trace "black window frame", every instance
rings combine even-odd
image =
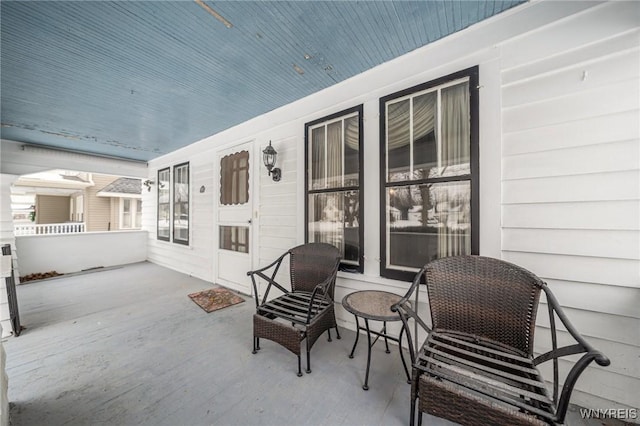
[[[191,190],[190,167],[189,162],[182,162],[184,163],[177,164],[173,166],[172,175],[173,200],[171,212],[172,212],[171,228],[172,242],[174,243],[188,246],[190,242],[190,234],[191,202]],[[188,193],[187,196],[187,224],[186,239],[176,239],[175,213],[176,195],[176,169],[187,166],[187,173],[186,171]]]
[[[165,241],[169,242],[171,238],[172,232],[172,223],[171,204],[172,206],[171,197],[171,189],[169,186],[171,183],[171,167],[166,167],[157,171],[157,201],[156,234],[157,239],[161,241]],[[167,237],[160,236],[159,228],[160,229],[159,223],[160,217],[160,191],[165,189],[161,187],[160,173],[167,172],[169,176],[168,180],[167,189],[169,192],[169,199],[168,203],[169,209],[169,232]]]
[[[305,124],[304,150],[305,160],[305,171],[304,185],[305,203],[304,201],[305,226],[304,237],[307,244],[309,241],[309,195],[313,194],[343,192],[357,190],[359,206],[358,239],[359,246],[358,265],[356,266],[350,263],[341,262],[340,267],[341,271],[363,273],[364,271],[364,230],[365,226],[364,217],[364,154],[363,103],[355,106],[320,118]],[[309,189],[309,174],[310,170],[309,157],[309,132],[310,128],[322,123],[334,120],[354,113],[358,114],[358,160],[359,164],[358,175],[358,186],[353,186],[337,187],[326,189]]]
[[[392,268],[387,268],[387,219],[386,190],[391,187],[435,183],[470,181],[471,193],[471,254],[478,255],[480,250],[479,239],[480,224],[479,218],[479,82],[479,66],[474,66],[391,94],[380,98],[379,104],[380,146],[380,262],[380,277],[411,282],[417,272]],[[386,147],[387,143],[386,130],[387,121],[386,110],[386,105],[389,101],[440,86],[452,81],[469,77],[470,111],[470,174],[458,176],[430,178],[397,182],[387,182],[387,156]]]

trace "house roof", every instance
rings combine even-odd
[[[129,178],[121,177],[112,182],[99,191],[97,195],[104,196],[111,196],[123,194],[137,195],[141,195],[141,180],[134,178]]]
[[[80,176],[74,175],[68,175],[60,174],[63,180],[67,180],[72,181],[86,183],[90,183],[90,182],[86,180],[81,178]]]

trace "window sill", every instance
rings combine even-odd
[[[367,283],[371,284],[382,285],[386,287],[390,287],[399,289],[403,291],[407,290],[411,283],[406,281],[394,280],[377,276],[366,275],[362,273],[354,273],[342,271],[338,271],[337,277],[340,279],[349,280]]]

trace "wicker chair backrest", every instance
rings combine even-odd
[[[436,260],[427,265],[425,273],[432,319],[432,324],[435,331],[450,331],[490,341],[514,349],[522,355],[527,356],[532,355],[536,316],[542,281],[532,273],[522,268],[502,260],[478,256],[456,256]]]
[[[290,250],[290,269],[291,285],[292,291],[301,291],[312,292],[316,285],[321,283],[335,273],[336,264],[339,260],[341,256],[339,251],[335,246],[324,243],[310,243],[298,246]],[[334,294],[334,285],[331,285],[329,295],[333,300]]]

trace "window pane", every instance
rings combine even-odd
[[[142,201],[140,200],[136,200],[136,220],[134,226],[134,227],[139,228],[141,227],[142,206]]]
[[[344,169],[344,186],[359,186],[359,120],[357,116],[345,119],[344,124]]]
[[[170,217],[169,204],[163,204],[159,205],[158,216],[158,237],[160,238],[169,239],[170,233]]]
[[[174,221],[173,238],[175,242],[187,243],[189,240],[189,166],[187,164],[174,167],[174,208],[173,217]]]
[[[388,135],[387,139],[388,149],[388,154],[387,158],[388,166],[388,182],[409,180],[409,176],[410,156],[410,99],[399,102],[388,105],[387,128]]]
[[[158,189],[158,199],[159,203],[169,203],[169,183],[170,185],[169,178],[169,169],[159,172],[158,182],[159,180]]]
[[[457,85],[442,89],[442,150],[441,154],[442,160],[442,168],[439,174],[441,176],[452,176],[470,174],[470,108],[469,85],[468,81]]]
[[[310,169],[311,177],[310,181],[311,185],[311,189],[321,189],[325,188],[325,127],[323,126],[311,130]]]
[[[184,202],[174,204],[174,239],[184,241],[188,241],[189,220],[188,203]]]
[[[168,241],[170,238],[170,169],[165,169],[158,171],[158,185],[157,189],[158,197],[158,211],[157,238]]]
[[[334,188],[342,186],[343,159],[342,146],[342,138],[343,134],[342,127],[342,121],[338,121],[330,124],[327,127],[327,166],[327,188]]]
[[[219,248],[222,249],[245,253],[249,253],[249,227],[229,226],[220,226]]]
[[[246,150],[223,157],[221,161],[220,200],[220,204],[225,205],[244,204],[248,202],[249,196],[249,154]]]
[[[404,186],[387,189],[387,210],[386,214],[387,232],[387,267],[408,270],[421,267],[426,263],[436,258],[471,253],[471,198],[470,181]]]
[[[437,92],[432,92],[413,98],[413,160],[414,168],[413,179],[422,179],[430,177],[429,171],[438,165],[437,148]]]
[[[343,262],[358,265],[360,252],[359,243],[359,191],[344,191],[332,193],[309,194],[309,216],[308,220],[309,232],[309,242],[322,242],[331,244],[337,247],[343,256]]]
[[[132,224],[131,223],[131,200],[129,199],[123,199],[123,213],[122,217],[123,219],[122,228],[131,228]]]

